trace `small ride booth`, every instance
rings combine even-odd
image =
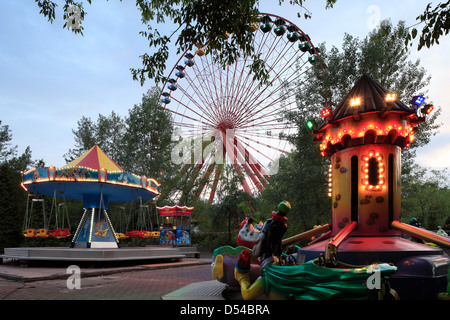
[[[160,234],[160,244],[177,246],[184,245],[191,245],[190,235],[191,217],[191,213],[194,207],[166,206],[164,207],[157,207],[161,219]]]

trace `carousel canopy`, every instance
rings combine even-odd
[[[41,194],[69,199],[83,199],[85,208],[94,208],[103,205],[106,207],[109,201],[125,202],[143,200],[150,200],[160,194],[159,189],[159,184],[156,180],[143,176],[139,176],[125,171],[105,154],[98,146],[95,146],[80,157],[74,160],[68,164],[58,169],[52,166],[45,168],[35,168],[24,173],[22,185],[25,189],[31,193]]]
[[[125,171],[121,167],[110,158],[96,145],[86,152],[81,156],[62,167],[62,168],[79,167],[85,167],[98,170],[102,168],[108,171]]]

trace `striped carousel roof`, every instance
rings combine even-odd
[[[102,168],[106,169],[108,172],[119,171],[125,171],[107,155],[96,145],[93,147],[78,158],[74,160],[62,167],[62,169],[72,167],[85,167],[94,169],[98,170]]]

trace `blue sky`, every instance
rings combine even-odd
[[[141,101],[141,97],[154,83],[148,80],[142,88],[139,82],[133,81],[129,69],[141,66],[139,55],[151,51],[143,37],[137,34],[146,28],[140,23],[140,16],[134,1],[104,0],[93,1],[92,5],[84,4],[87,14],[84,23],[84,36],[74,34],[63,27],[62,0],[57,12],[57,19],[51,24],[40,14],[34,0],[1,0],[0,5],[0,117],[3,125],[9,125],[13,135],[13,145],[17,145],[20,154],[27,146],[31,147],[34,159],[44,159],[47,165],[61,166],[65,164],[63,156],[75,144],[72,129],[77,129],[77,122],[83,115],[95,120],[99,114],[109,115],[112,110],[121,115],[126,115],[131,107]],[[339,0],[333,9],[325,11],[325,1],[307,1],[305,6],[312,14],[312,20],[298,19],[297,14],[301,9],[289,5],[289,1],[279,7],[277,0],[261,1],[260,10],[281,16],[291,21],[311,36],[313,43],[325,42],[328,48],[334,45],[340,48],[345,32],[362,39],[367,35],[377,17],[381,19],[390,18],[394,24],[403,19],[409,27],[416,23],[416,18],[430,1],[426,0],[368,1]],[[441,106],[443,111],[439,121],[443,123],[439,134],[433,138],[431,143],[418,151],[417,161],[424,166],[441,169],[448,166],[450,155],[450,110],[448,106],[449,97],[450,69],[448,54],[450,47],[450,37],[443,38],[439,46],[412,53],[412,60],[419,59],[432,78],[427,94],[436,106]],[[179,57],[174,46],[166,65],[168,74]],[[159,26],[162,32],[172,32],[172,25]]]

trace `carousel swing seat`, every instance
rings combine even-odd
[[[116,233],[117,240],[118,239],[127,239],[130,237],[122,233]]]
[[[108,229],[104,229],[106,230],[96,230],[98,231],[94,234],[101,237],[106,237],[106,235],[108,231]]]
[[[36,235],[36,230],[34,229],[27,229],[23,231],[23,236],[29,238],[34,238]]]
[[[35,237],[42,238],[46,238],[50,235],[48,235],[48,230],[45,228],[42,228],[38,229],[36,234]]]
[[[160,236],[160,232],[158,231],[154,231],[150,234],[152,234],[152,238],[154,239],[158,239]]]
[[[54,237],[59,238],[57,239],[64,238],[70,236],[70,229],[68,228],[59,228],[52,230],[48,230],[48,235]]]

